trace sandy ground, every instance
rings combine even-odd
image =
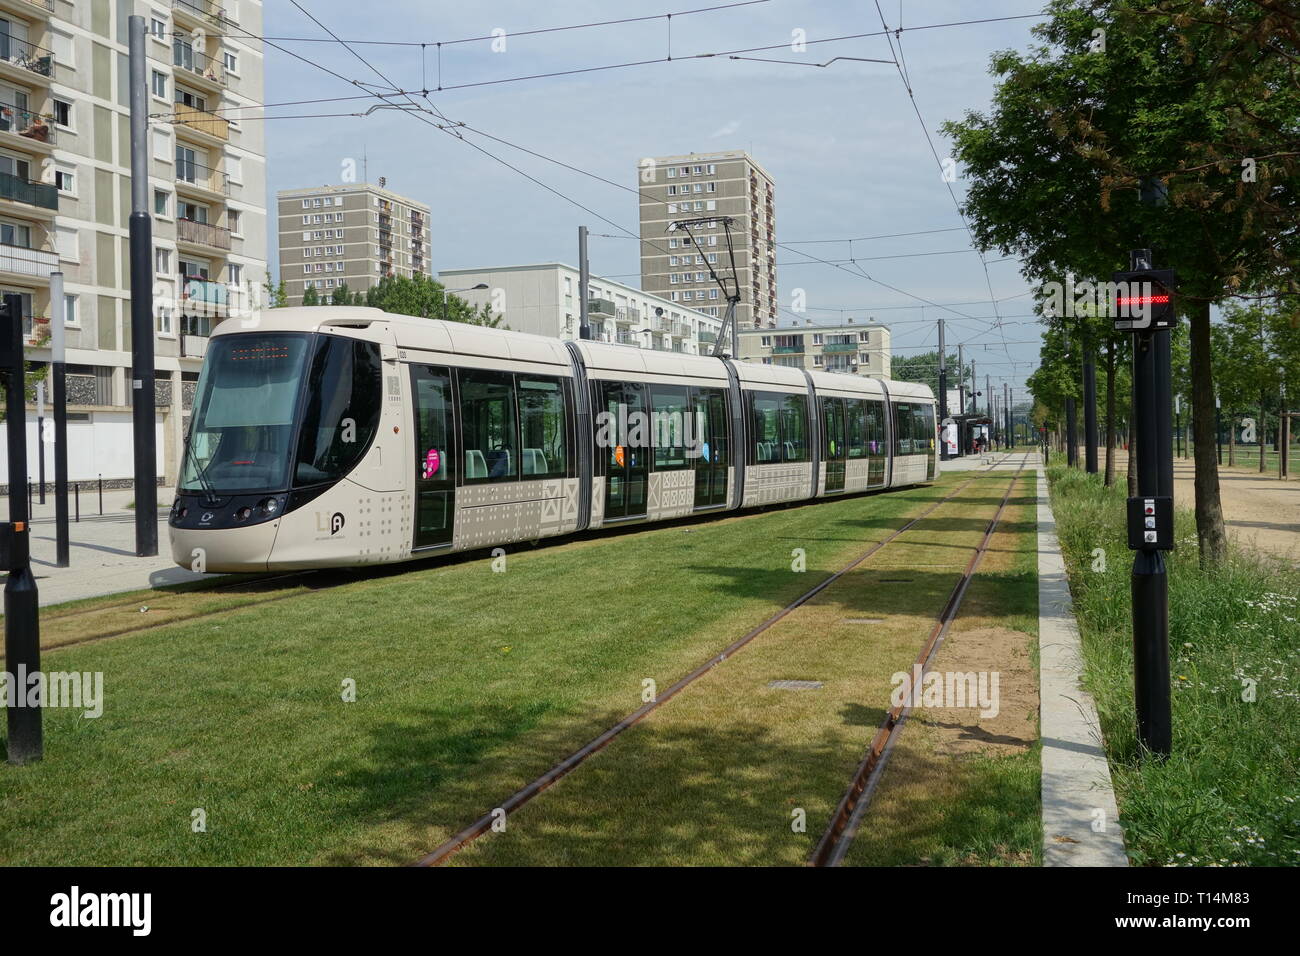
[[[1224,466],[1219,471],[1221,501],[1229,536],[1241,545],[1278,556],[1300,566],[1300,481],[1293,477],[1285,481],[1279,479],[1275,471],[1261,475],[1256,468]],[[1194,503],[1193,460],[1176,458],[1174,459],[1175,501],[1178,507],[1192,507]],[[1117,452],[1117,480],[1123,481],[1127,467],[1124,451]],[[1103,448],[1099,464],[1104,469],[1105,460]]]

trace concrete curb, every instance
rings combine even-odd
[[[1082,660],[1079,635],[1044,472],[1039,467],[1037,491],[1039,604],[1040,710],[1042,750],[1041,786],[1044,866],[1128,866],[1128,860],[1094,700],[1081,688]]]

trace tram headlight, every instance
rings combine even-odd
[[[263,500],[259,506],[265,515],[272,516],[277,514],[280,506],[278,499],[271,497]]]
[[[234,515],[235,519],[239,521],[245,521],[252,515],[252,509],[246,505],[237,510]]]

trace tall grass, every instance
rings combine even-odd
[[[1173,756],[1163,762],[1143,756],[1136,741],[1130,585],[1131,556],[1126,543],[1124,486],[1105,489],[1099,477],[1056,465],[1048,470],[1052,501],[1082,635],[1086,685],[1096,698],[1130,855],[1135,863],[1150,865],[1299,865],[1300,853],[1300,571],[1268,558],[1236,549],[1223,567],[1207,572],[1198,567],[1194,514],[1185,508],[1176,514],[1176,551],[1168,555],[1173,736]]]

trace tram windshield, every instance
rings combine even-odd
[[[288,471],[291,458],[296,408],[308,353],[309,335],[299,333],[268,333],[219,336],[210,341],[198,386],[179,490],[193,492],[241,493],[282,490],[288,486]]]

